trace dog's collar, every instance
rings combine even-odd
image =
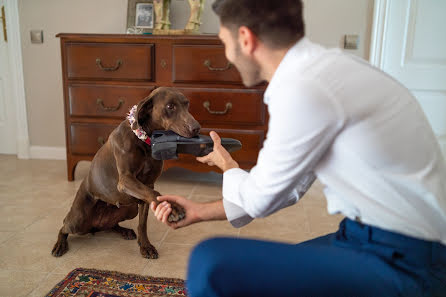
[[[137,129],[132,129],[133,133],[141,140],[148,144],[149,145],[151,145],[151,140],[147,133],[141,128],[140,129],[139,125]],[[134,105],[130,110],[127,116],[127,120],[129,121],[131,129],[133,126],[133,125],[135,122],[136,121],[135,116],[137,109],[137,105]]]

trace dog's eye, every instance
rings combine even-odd
[[[170,110],[174,110],[175,109],[175,105],[171,103],[167,104],[166,108]]]

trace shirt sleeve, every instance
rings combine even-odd
[[[242,208],[232,203],[226,199],[223,199],[223,204],[227,219],[235,228],[239,228],[244,226],[251,222],[254,219],[246,213]],[[304,195],[314,182],[316,177],[312,171],[311,173],[302,178],[298,185],[298,187],[291,192],[288,198],[283,200],[283,204],[278,205],[278,209],[271,210],[274,212],[280,209],[288,207],[295,204]],[[231,174],[226,175],[226,178],[236,178],[245,175],[249,173],[237,168],[232,169],[233,170],[238,171],[238,175],[235,171]],[[227,183],[231,183],[231,181],[226,181]]]
[[[306,191],[311,185],[315,178],[314,170],[317,164],[326,153],[336,136],[344,125],[344,116],[340,105],[318,83],[303,81],[298,83],[284,82],[283,86],[292,86],[292,88],[277,88],[272,92],[273,96],[269,101],[269,109],[270,117],[267,137],[259,154],[257,164],[249,173],[239,169],[232,169],[225,172],[223,178],[223,195],[225,210],[229,220],[235,221],[244,216],[243,222],[249,222],[246,217],[254,218],[267,216],[281,208],[295,203]],[[234,207],[239,207],[238,211],[233,211]],[[242,215],[242,210],[247,215]]]

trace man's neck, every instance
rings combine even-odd
[[[276,49],[272,49],[265,46],[262,46],[261,50],[257,54],[257,60],[259,62],[261,69],[261,78],[269,82],[270,82],[274,74],[284,57],[288,51],[293,45],[285,48]]]

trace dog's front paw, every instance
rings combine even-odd
[[[172,211],[168,217],[168,222],[173,223],[171,222],[176,222],[182,220],[185,216],[185,211],[182,207],[177,204],[173,203],[171,203],[171,207]]]
[[[65,254],[68,250],[68,244],[66,240],[59,240],[54,246],[51,253],[52,253],[53,256],[58,257],[59,257]]]
[[[158,253],[156,249],[153,245],[149,244],[148,246],[140,246],[140,251],[141,255],[145,258],[152,259],[157,259],[158,257]]]

